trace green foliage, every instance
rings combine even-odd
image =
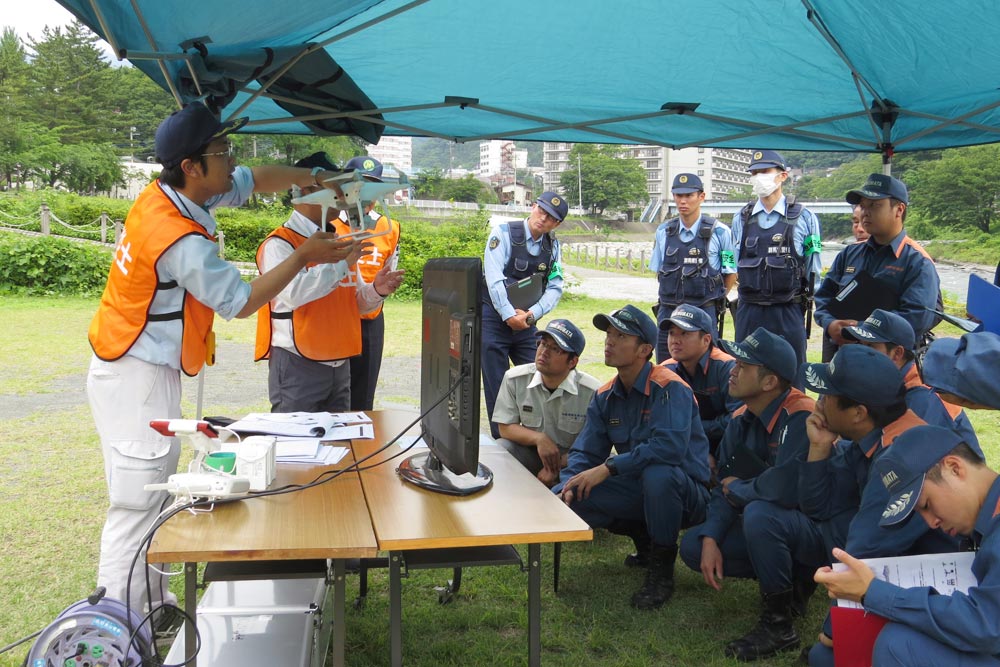
[[[218,227],[224,234],[225,252],[226,260],[251,262],[255,261],[258,246],[271,231],[284,223],[290,216],[292,210],[279,204],[262,206],[251,210],[244,208],[219,208],[216,212]]]
[[[939,160],[921,163],[912,172],[912,207],[919,208],[928,221],[936,226],[990,232],[992,223],[1000,210],[1000,147],[994,144],[957,149],[944,150]]]
[[[852,161],[847,162],[828,174],[823,174],[806,176],[801,179],[797,187],[797,197],[803,201],[809,199],[842,201],[847,192],[864,184],[869,174],[882,171],[881,158],[877,155],[863,155]]]
[[[106,248],[74,242],[54,237],[28,237],[3,233],[0,237],[0,284],[5,290],[34,295],[82,295],[99,294],[107,279],[112,253]]]
[[[460,179],[447,178],[441,170],[436,168],[424,170],[413,179],[414,191],[418,199],[424,199],[476,203],[496,203],[497,199],[496,194],[487,186],[470,174]]]
[[[561,174],[560,182],[567,200],[573,202],[580,201],[580,176],[582,171],[583,207],[602,215],[606,209],[621,210],[644,203],[648,200],[645,171],[637,159],[620,157],[621,148],[613,145],[596,146],[591,144],[575,144],[569,154],[570,168]]]
[[[435,226],[424,222],[403,222],[401,226],[399,268],[406,270],[406,275],[403,283],[393,297],[407,300],[421,298],[423,268],[428,259],[438,257],[483,257],[487,235],[489,228],[488,215],[483,211],[479,211],[467,220],[459,223],[447,223]]]

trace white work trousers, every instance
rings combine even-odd
[[[169,475],[176,472],[180,450],[178,438],[161,436],[148,425],[151,419],[180,417],[181,384],[179,371],[126,356],[114,362],[106,362],[94,356],[91,363],[87,381],[87,394],[102,448],[109,495],[109,508],[101,539],[98,585],[106,587],[108,596],[124,603],[128,592],[132,609],[142,615],[149,611],[145,582],[148,575],[154,606],[163,601],[176,603],[176,597],[168,593],[165,577],[145,567],[145,551],[140,555],[132,575],[131,590],[127,585],[130,567],[141,540],[170,498],[165,491],[150,492],[143,489],[145,484],[166,482]]]

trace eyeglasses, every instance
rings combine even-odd
[[[216,152],[201,154],[200,157],[206,157],[219,156],[232,157],[235,151],[235,147],[231,144],[229,144],[225,151]]]
[[[536,345],[539,350],[543,349],[551,353],[559,353],[570,354],[557,345],[549,342],[543,339],[539,338]]]

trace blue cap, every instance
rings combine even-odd
[[[657,338],[657,326],[650,317],[634,305],[629,304],[608,315],[598,314],[593,317],[593,325],[600,330],[605,331],[611,326],[626,334],[638,336],[641,341],[655,346]]]
[[[162,121],[155,133],[155,152],[157,161],[166,168],[174,167],[203,147],[215,140],[238,130],[248,122],[248,117],[242,117],[223,123],[202,102],[194,102],[175,112]]]
[[[859,203],[862,198],[873,200],[892,198],[908,204],[908,192],[905,184],[901,181],[888,175],[873,172],[861,188],[851,190],[846,195],[846,201],[850,204],[855,205]]]
[[[868,406],[886,407],[905,400],[904,375],[888,357],[868,347],[859,345],[847,345],[840,348],[829,363],[803,363],[799,372],[806,387],[820,394],[845,396],[858,403]]]
[[[880,527],[899,524],[908,517],[917,505],[927,472],[963,441],[960,435],[950,429],[937,426],[924,425],[911,428],[901,433],[875,462],[875,471],[888,492],[889,498],[879,523]]]
[[[336,164],[331,161],[325,152],[321,151],[312,154],[295,162],[293,166],[303,168],[307,168],[311,169],[317,167],[321,168],[328,171],[340,171]]]
[[[345,165],[345,170],[352,170],[359,171],[374,178],[381,179],[383,171],[383,165],[377,160],[369,156],[358,156],[350,159]]]
[[[554,217],[557,221],[562,222],[565,218],[568,212],[568,204],[562,196],[550,191],[546,191],[541,194],[535,202],[544,209],[549,214]]]
[[[681,304],[670,314],[669,318],[660,323],[661,329],[669,329],[671,324],[676,325],[685,331],[694,331],[699,330],[708,333],[713,333],[714,330],[712,321],[708,314],[703,310],[697,307],[687,304]]]
[[[908,351],[913,351],[915,344],[915,333],[909,322],[901,316],[893,312],[880,309],[875,309],[865,321],[855,325],[844,327],[842,334],[844,338],[864,343],[888,343],[901,346]]]
[[[563,350],[579,357],[584,350],[586,342],[583,333],[577,326],[567,319],[553,319],[548,324],[544,330],[536,332],[536,337],[548,336]]]
[[[967,333],[960,338],[939,338],[932,343],[923,361],[922,378],[925,383],[937,390],[957,395],[974,403],[1000,409],[1000,384],[995,381],[1000,360],[1000,336],[990,332]]]
[[[720,340],[719,344],[728,354],[745,363],[764,367],[788,382],[794,382],[797,368],[797,360],[795,352],[791,345],[786,339],[763,328],[759,327],[739,343]]]
[[[774,167],[780,168],[783,171],[787,171],[787,167],[783,158],[778,152],[771,150],[758,150],[753,152],[751,162],[747,169],[749,171]]]
[[[677,194],[685,194],[704,191],[703,183],[699,176],[691,173],[682,173],[675,176],[672,183],[671,192]]]

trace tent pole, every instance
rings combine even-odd
[[[891,135],[892,121],[885,119],[883,122],[883,139],[882,148],[883,174],[890,176],[892,175],[892,167],[893,147],[891,141]]]

